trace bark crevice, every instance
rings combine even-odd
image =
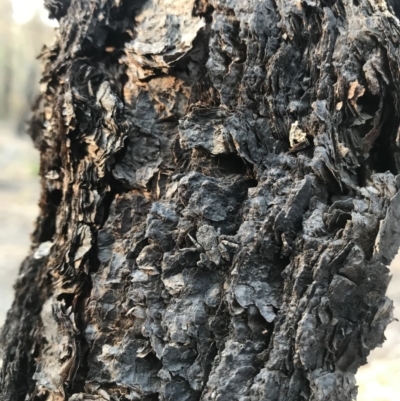
[[[124,400],[225,401],[353,400],[356,394],[354,374],[373,348],[381,344],[385,327],[392,319],[392,304],[384,295],[389,281],[388,265],[399,247],[399,151],[397,107],[400,87],[399,60],[395,47],[400,33],[398,20],[391,12],[397,5],[373,0],[343,0],[294,3],[279,1],[121,1],[90,2],[75,0],[48,2],[50,10],[60,21],[60,36],[52,48],[44,50],[43,92],[35,105],[31,134],[41,153],[42,201],[32,252],[22,267],[15,301],[2,334],[3,357],[1,398],[7,400]]]

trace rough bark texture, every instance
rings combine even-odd
[[[3,360],[1,379],[1,401],[41,400],[300,401],[346,401],[356,398],[355,373],[373,348],[384,342],[384,329],[392,318],[392,303],[384,296],[389,279],[388,266],[400,243],[399,149],[400,39],[399,7],[394,0],[106,0],[46,0],[50,13],[60,21],[60,36],[53,47],[44,51],[43,93],[36,103],[31,135],[41,152],[42,199],[32,252],[23,264],[16,287],[16,298],[2,333]]]

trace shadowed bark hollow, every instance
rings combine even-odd
[[[399,6],[395,0],[46,0],[50,14],[60,22],[59,34],[54,46],[43,50],[42,92],[35,104],[30,134],[41,153],[42,198],[31,253],[23,263],[16,285],[16,297],[2,333],[1,401],[165,400],[179,401],[349,401],[356,398],[355,374],[372,349],[384,342],[384,330],[392,318],[392,302],[384,296],[389,280],[389,265],[400,243],[399,145],[400,39]]]

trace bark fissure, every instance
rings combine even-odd
[[[384,296],[389,279],[387,266],[399,247],[399,183],[398,97],[400,92],[399,57],[396,47],[400,29],[395,3],[373,0],[350,0],[289,2],[281,0],[245,1],[96,0],[47,1],[51,14],[60,20],[60,35],[53,48],[44,50],[43,92],[35,105],[31,134],[41,153],[42,201],[31,256],[24,262],[16,288],[17,296],[3,332],[2,400],[64,400],[285,401],[350,401],[356,394],[354,375],[371,350],[384,341],[383,331],[392,318],[392,303]]]

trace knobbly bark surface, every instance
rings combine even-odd
[[[16,297],[2,333],[1,401],[163,400],[180,401],[349,401],[357,396],[354,374],[373,348],[384,342],[384,329],[392,318],[392,303],[384,296],[389,280],[388,266],[400,243],[399,149],[400,41],[399,5],[393,0],[232,0],[46,0],[51,15],[60,21],[59,37],[53,47],[43,51],[42,93],[36,103],[30,132],[41,153],[42,196],[31,255],[23,263],[16,287]]]

